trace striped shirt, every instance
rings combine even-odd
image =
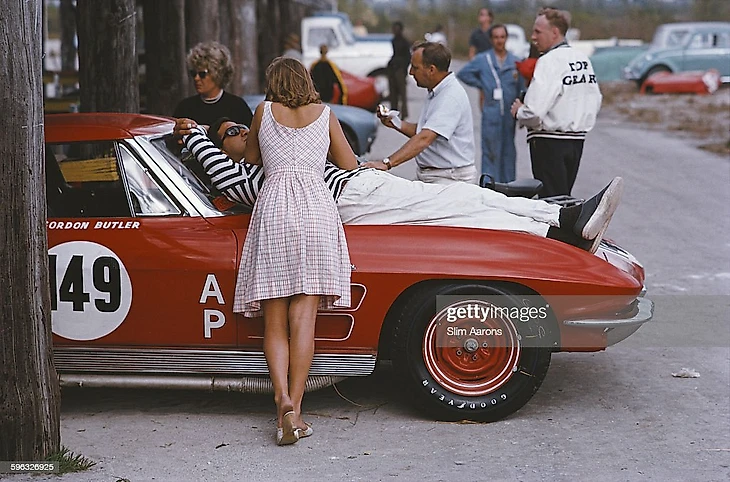
[[[234,161],[210,141],[204,129],[198,126],[194,128],[192,133],[184,138],[185,146],[196,158],[210,178],[214,186],[230,200],[252,208],[264,183],[264,171],[263,166]],[[325,183],[336,201],[339,197],[347,182],[366,168],[360,168],[353,170],[343,170],[329,162],[325,163],[324,177]]]

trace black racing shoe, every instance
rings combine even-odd
[[[615,177],[604,189],[593,197],[584,202],[581,206],[581,211],[573,228],[574,233],[584,239],[594,241],[595,248],[590,251],[595,251],[620,201],[623,188],[623,179],[620,177]]]

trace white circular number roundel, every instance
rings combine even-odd
[[[93,242],[83,241],[73,241],[60,244],[49,250],[49,267],[52,319],[52,332],[67,339],[83,341],[98,339],[111,333],[121,325],[130,310],[132,295],[132,289],[129,275],[123,263],[115,253],[106,247]]]

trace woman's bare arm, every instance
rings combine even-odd
[[[263,114],[264,104],[263,102],[256,108],[248,136],[244,156],[245,161],[250,164],[260,165],[262,163],[258,134],[260,127]]]
[[[331,110],[329,126],[330,134],[330,141],[329,158],[334,164],[342,169],[349,170],[357,169],[357,162],[354,154],[345,136],[341,126],[337,118]]]

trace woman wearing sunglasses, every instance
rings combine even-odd
[[[252,213],[238,274],[233,311],[251,317],[264,315],[264,349],[277,407],[277,444],[291,444],[312,434],[313,429],[302,420],[302,401],[315,347],[314,334],[317,309],[350,306],[350,278],[351,266],[344,231],[334,200],[325,183],[324,168],[328,158],[340,168],[351,170],[357,167],[356,159],[334,114],[322,103],[307,69],[296,59],[279,57],[273,60],[266,72],[266,101],[257,107],[244,153],[246,163],[263,164],[265,179]],[[236,130],[226,123],[218,131],[225,149],[229,148]]]
[[[198,124],[209,125],[221,117],[227,117],[240,124],[250,126],[253,115],[247,103],[240,97],[224,91],[233,74],[233,70],[230,51],[223,45],[217,42],[211,41],[198,44],[191,49],[187,57],[188,72],[198,94],[181,100],[176,107],[173,116],[177,118],[189,118],[195,120]]]

